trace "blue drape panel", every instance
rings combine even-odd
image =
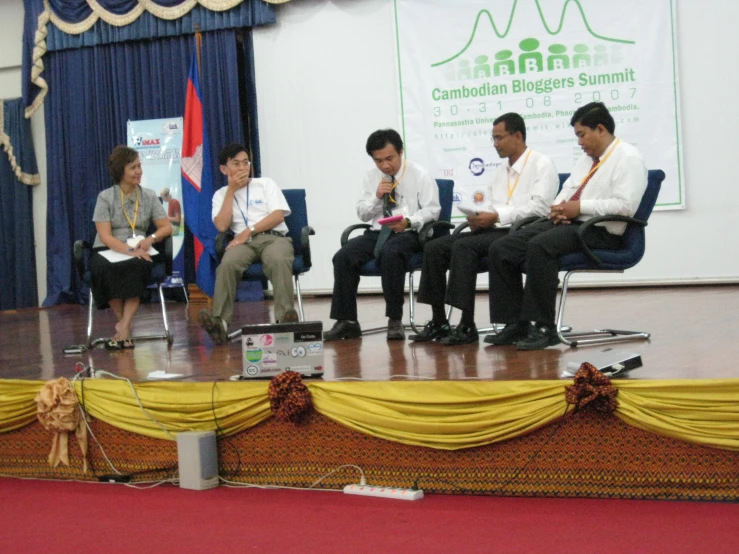
[[[145,11],[135,22],[119,28],[99,19],[87,32],[76,35],[68,35],[49,23],[46,27],[46,50],[53,51],[137,40],[190,35],[199,27],[202,32],[229,29],[237,29],[275,23],[276,19],[274,6],[259,0],[246,0],[230,10],[221,12],[213,11],[198,5],[178,20],[163,20]],[[22,86],[25,106],[30,107],[41,90],[31,82],[32,56],[39,17],[44,11],[44,0],[24,0],[25,14],[23,39]],[[92,13],[86,0],[50,0],[50,9],[64,21],[71,23],[82,21]],[[97,0],[108,11],[118,14],[127,13],[136,4],[135,0]],[[185,0],[155,0],[159,6],[170,7],[181,4]],[[48,80],[45,70],[40,76]],[[42,58],[45,63],[46,53]]]
[[[251,27],[275,22],[274,8],[268,3],[247,1],[230,10],[219,12],[211,11],[201,6],[197,6],[178,20],[166,20],[158,18],[146,11],[133,23],[123,27],[117,27],[100,20],[90,30],[77,35],[66,34],[51,24],[48,28],[47,49],[51,51],[135,40],[192,34],[198,25],[202,32],[225,29]]]
[[[72,246],[75,239],[90,238],[89,203],[94,202],[98,192],[111,185],[106,159],[116,144],[126,144],[126,121],[181,116],[184,110],[186,80],[194,41],[192,37],[174,37],[157,40],[116,44],[56,52],[47,55],[46,72],[50,87],[45,111],[46,119],[48,171],[47,257],[48,295],[43,305],[83,300],[72,264]],[[228,142],[243,140],[240,111],[237,63],[237,30],[223,30],[204,34],[201,59],[205,107],[209,125],[213,171],[218,171],[217,151]]]
[[[38,300],[32,203],[32,186],[21,183],[16,177],[6,152],[0,147],[0,310],[15,309],[38,306]],[[21,99],[3,101],[4,119],[3,132],[9,136],[16,162],[26,174],[37,174],[36,160],[31,137],[30,122],[24,118],[24,103]]]

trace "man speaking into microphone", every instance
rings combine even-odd
[[[403,340],[405,336],[402,320],[405,275],[410,256],[421,251],[418,232],[425,223],[438,219],[440,208],[437,185],[424,168],[403,158],[403,141],[394,129],[377,130],[369,136],[366,145],[367,154],[373,159],[375,166],[365,174],[356,208],[359,219],[372,225],[364,234],[350,239],[333,257],[334,285],[330,317],[336,321],[331,330],[324,332],[324,341],[355,338],[361,337],[361,328],[357,320],[356,296],[360,278],[359,269],[369,261],[375,258],[379,267],[388,320],[387,340]],[[393,216],[395,221],[382,226],[378,221]]]

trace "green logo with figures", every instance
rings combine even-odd
[[[542,12],[539,0],[535,0],[535,2],[540,20],[549,35],[556,35],[561,32],[564,24],[564,20],[568,7],[571,3],[575,4],[579,11],[583,23],[589,34],[598,39],[608,42],[624,44],[635,44],[635,41],[602,36],[594,32],[590,26],[579,0],[566,0],[562,10],[559,26],[555,29],[550,28]],[[486,16],[498,38],[505,38],[509,33],[518,5],[518,0],[514,0],[513,4],[506,28],[503,32],[499,32],[492,15],[488,10],[480,10],[477,14],[471,35],[466,45],[457,53],[449,58],[431,65],[434,67],[444,65],[461,56],[471,45],[474,40],[481,17]]]

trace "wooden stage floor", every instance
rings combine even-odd
[[[731,378],[739,376],[739,286],[718,286],[573,290],[568,302],[566,323],[576,330],[608,327],[652,332],[651,340],[611,345],[615,349],[640,354],[644,365],[631,373],[629,379],[686,379]],[[73,377],[76,361],[135,380],[144,380],[155,369],[184,375],[185,380],[208,381],[227,378],[241,372],[241,341],[216,347],[197,325],[197,312],[206,305],[169,302],[168,313],[175,344],[168,350],[165,340],[141,342],[132,350],[108,352],[101,346],[83,355],[64,355],[62,349],[67,345],[85,342],[86,306],[67,305],[50,308],[0,312],[0,379],[48,379],[60,376]],[[602,345],[572,349],[562,345],[535,352],[517,352],[514,347],[493,347],[484,343],[448,348],[435,343],[415,344],[409,341],[387,341],[383,332],[354,340],[325,343],[325,380],[508,380],[557,379],[569,361],[587,361],[588,354],[608,348]],[[268,322],[272,319],[272,301],[237,303],[234,321],[240,324]],[[385,324],[382,296],[359,296],[359,317],[364,329]],[[134,324],[136,334],[144,334],[157,330],[161,324],[159,304],[142,305]],[[323,321],[326,329],[334,323],[329,320],[330,298],[320,297],[305,299],[306,319]],[[107,310],[96,312],[96,336],[109,335],[113,327],[113,314]],[[488,326],[487,292],[477,295],[476,316],[478,327]],[[417,305],[417,320],[422,323],[431,316],[429,306]],[[456,311],[451,320],[456,323],[460,313]]]

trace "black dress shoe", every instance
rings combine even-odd
[[[351,322],[344,320],[338,320],[329,331],[324,331],[323,336],[323,341],[331,341],[343,339],[352,339],[361,337],[362,333],[361,328],[358,322]]]
[[[530,327],[528,336],[517,343],[517,350],[541,350],[559,343],[559,339],[557,335],[556,328],[552,326],[538,324]]]
[[[447,346],[459,345],[477,343],[479,340],[479,336],[475,325],[474,324],[470,326],[460,324],[452,331],[450,335],[440,340],[440,344]]]
[[[409,340],[417,342],[428,342],[448,337],[451,333],[451,329],[448,320],[442,323],[438,323],[433,321],[428,321],[421,332],[417,334],[410,335]]]
[[[486,335],[483,342],[494,345],[511,345],[515,344],[519,341],[524,339],[528,336],[529,324],[525,322],[517,322],[519,323],[508,324],[499,333]]]

